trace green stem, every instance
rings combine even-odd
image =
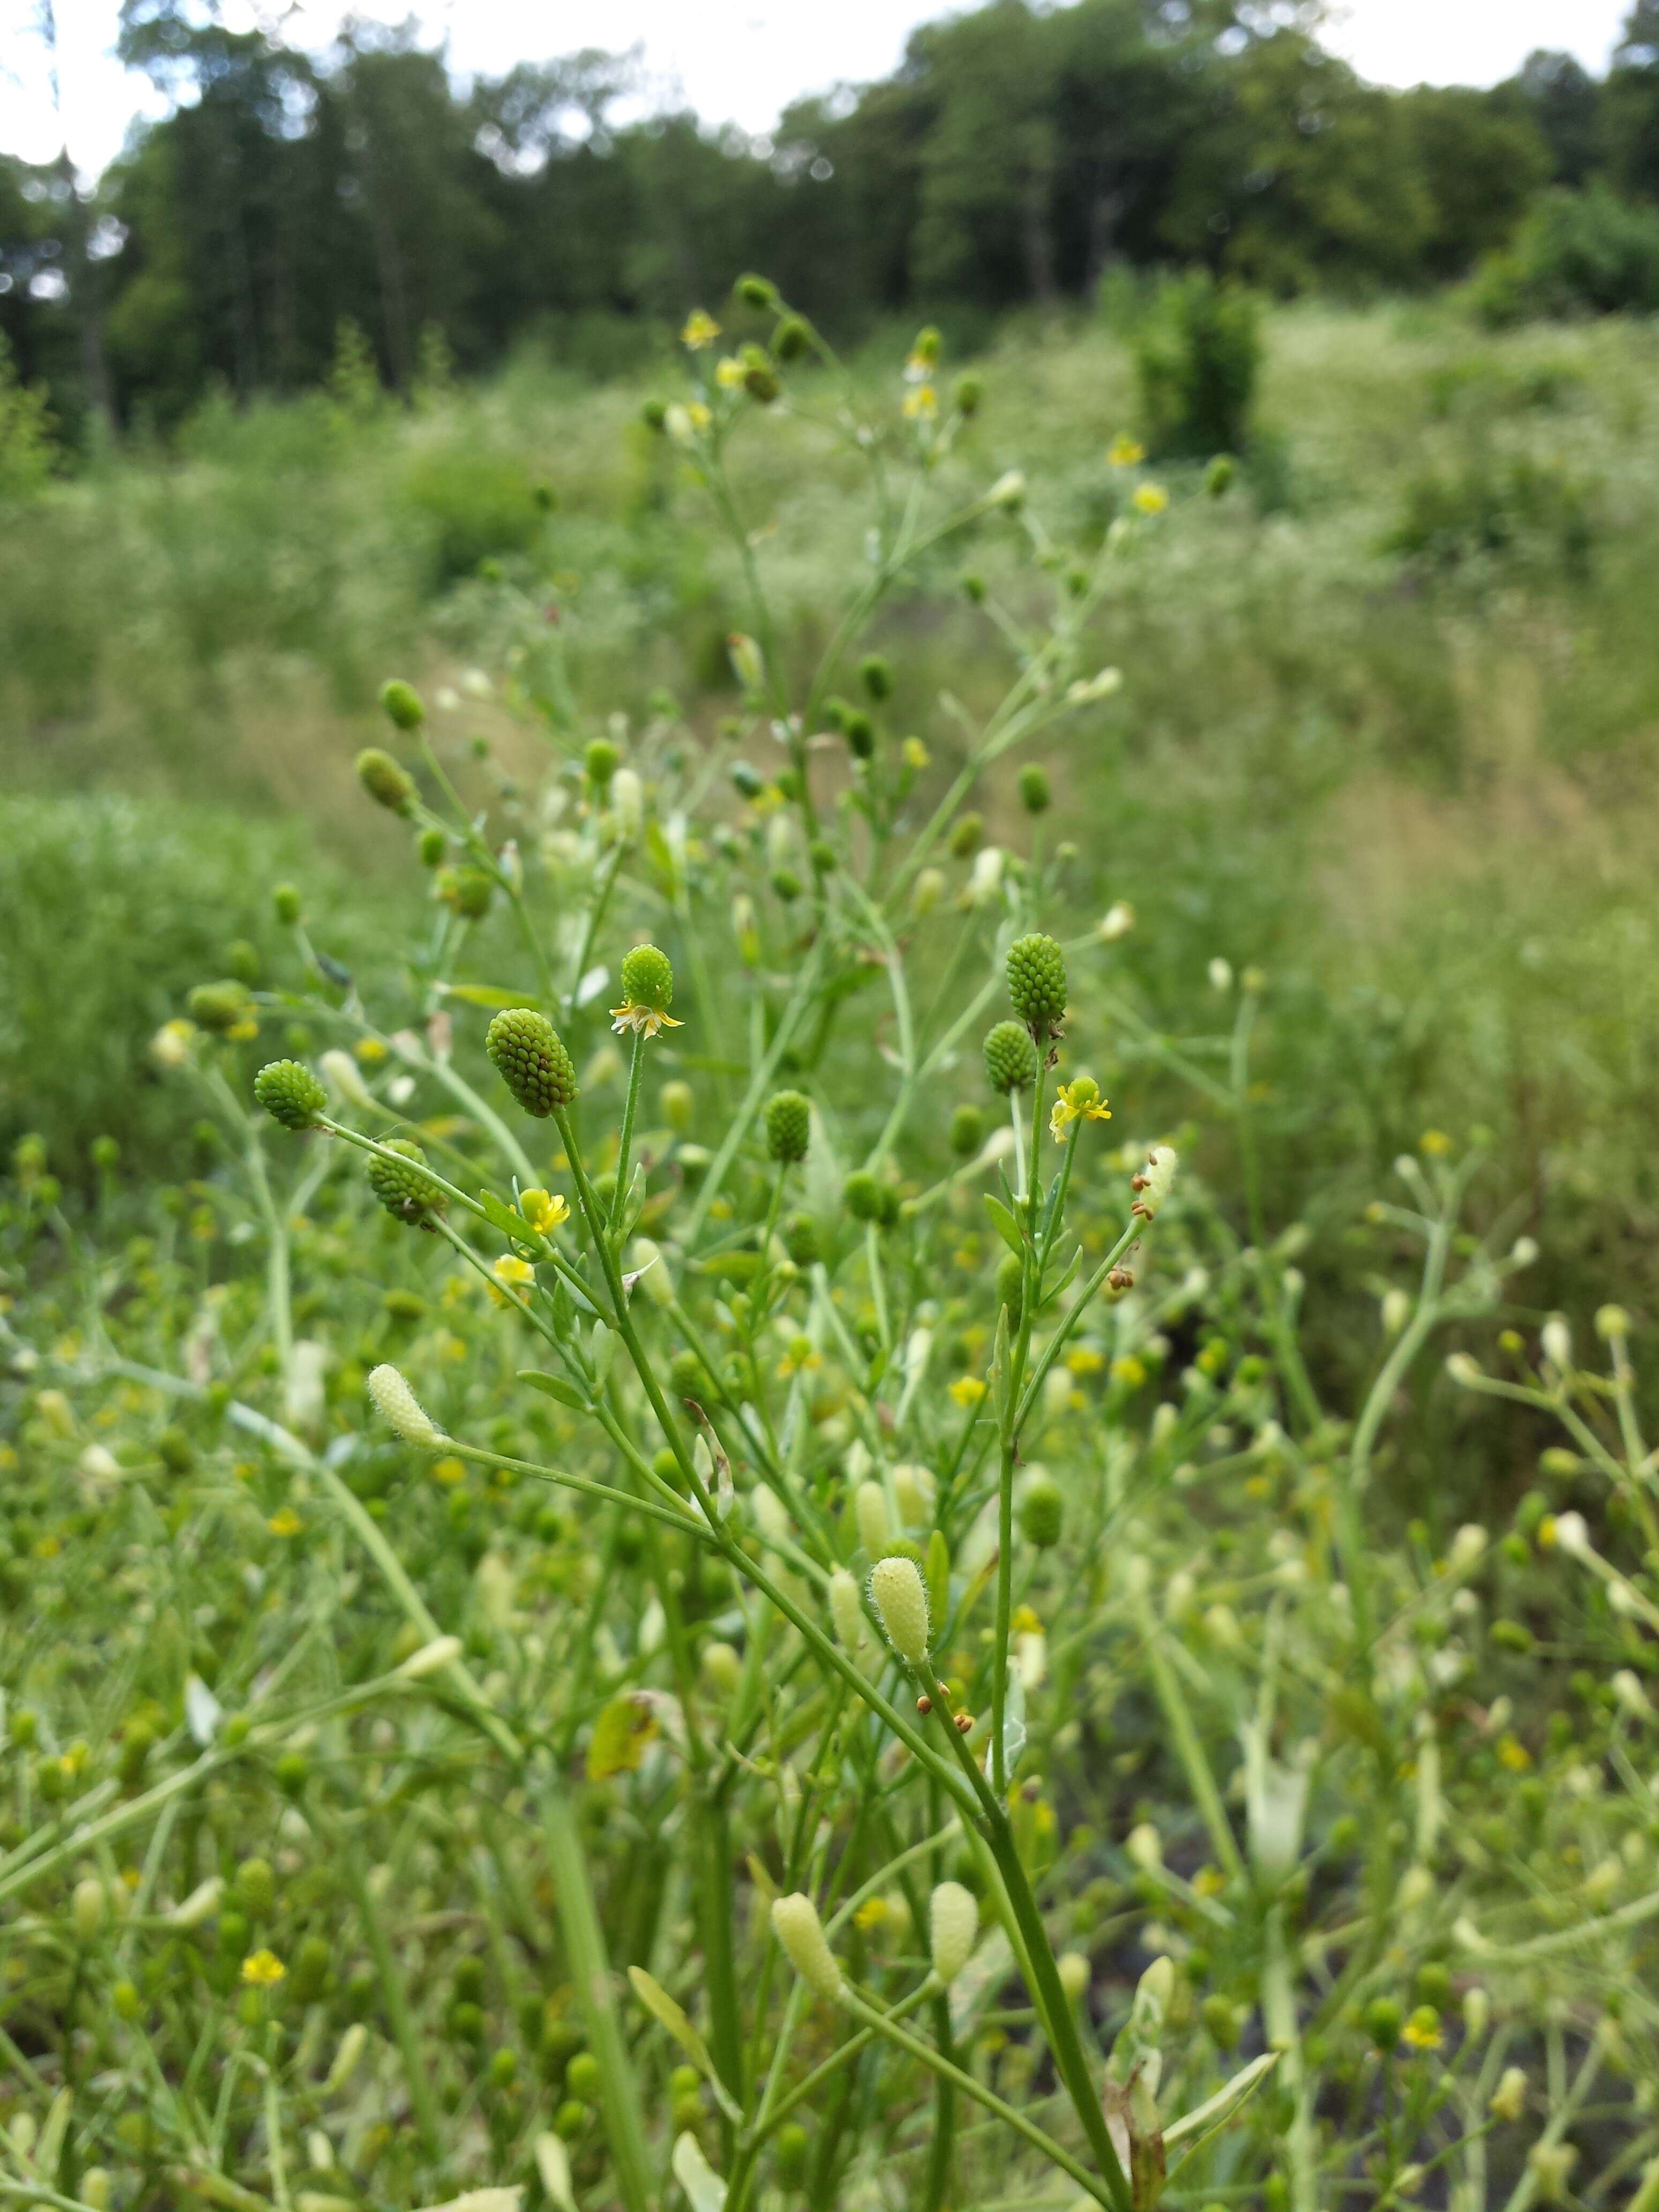
[[[410,2008],[406,1985],[362,1863],[362,1845],[354,1839],[345,1853],[345,1869],[374,1961],[386,2014],[402,2061],[408,2091],[426,2157],[434,2168],[442,2165],[441,2132],[430,2074]]]
[[[613,1239],[619,1237],[628,1196],[629,1160],[643,1066],[646,1039],[642,1030],[635,1030],[628,1085],[619,1139],[619,1146],[610,1219],[610,1233]]]

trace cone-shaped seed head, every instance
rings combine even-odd
[[[367,1177],[375,1196],[394,1218],[415,1226],[423,1225],[446,1211],[447,1198],[423,1170],[425,1156],[421,1147],[410,1139],[393,1139],[386,1142],[386,1150],[399,1156],[396,1162],[378,1155],[370,1155]]]
[[[912,1667],[920,1668],[926,1662],[929,1641],[928,1605],[921,1575],[913,1561],[900,1555],[880,1559],[872,1571],[869,1586],[870,1596],[893,1649]]]
[[[775,1094],[765,1109],[765,1129],[769,1157],[775,1162],[794,1164],[805,1158],[810,1140],[811,1119],[809,1101],[799,1091],[786,1091]]]
[[[296,1133],[310,1127],[327,1103],[327,1094],[320,1080],[309,1068],[290,1059],[268,1064],[256,1074],[253,1088],[256,1103],[283,1126]]]
[[[538,1011],[522,1008],[501,1011],[494,1017],[486,1035],[486,1051],[506,1084],[526,1112],[542,1119],[574,1103],[577,1095],[575,1072],[569,1054],[550,1022]]]
[[[357,756],[356,770],[364,789],[377,803],[396,814],[405,814],[416,795],[415,781],[397,760],[381,748],[367,748]]]
[[[371,1371],[366,1386],[374,1405],[391,1426],[408,1442],[429,1446],[443,1440],[442,1434],[421,1407],[406,1379],[395,1367],[383,1363]]]
[[[665,1012],[672,1002],[674,988],[673,969],[666,955],[653,944],[633,947],[623,958],[619,976],[624,1001],[661,1013]]]
[[[798,1973],[817,1996],[831,2003],[838,2000],[842,1990],[841,1971],[827,1942],[817,1909],[809,1896],[798,1893],[777,1898],[770,1908],[775,1933]]]
[[[1037,1056],[1030,1035],[1015,1021],[1005,1021],[995,1025],[984,1039],[983,1055],[988,1081],[994,1091],[1003,1095],[1028,1086],[1035,1081],[1037,1072]]]
[[[1064,956],[1058,942],[1045,934],[1033,933],[1018,939],[1010,948],[1006,960],[1006,975],[1011,1000],[1017,1018],[1036,1035],[1044,1036],[1058,1030],[1065,1017],[1067,990]]]
[[[930,1906],[931,1954],[933,1968],[940,1981],[947,1985],[956,1978],[970,1957],[977,1936],[979,1915],[976,1899],[964,1887],[953,1881],[945,1881],[933,1889]]]
[[[884,1552],[892,1534],[885,1493],[880,1484],[872,1481],[860,1482],[854,1494],[854,1514],[861,1546],[872,1559]]]

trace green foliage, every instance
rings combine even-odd
[[[1447,570],[1483,556],[1510,561],[1529,558],[1555,564],[1575,580],[1586,574],[1598,533],[1597,488],[1559,465],[1535,461],[1525,454],[1501,455],[1482,442],[1459,464],[1425,472],[1409,480],[1403,489],[1400,518],[1383,540],[1386,550]]]
[[[1249,447],[1262,350],[1260,308],[1248,293],[1217,282],[1207,271],[1196,270],[1165,283],[1153,308],[1136,330],[1133,343],[1141,414],[1149,445],[1157,456],[1206,458],[1218,453],[1243,453]]]
[[[1498,329],[1535,316],[1560,319],[1585,314],[1650,313],[1659,308],[1659,211],[1625,203],[1602,185],[1595,184],[1581,192],[1551,191],[1527,216],[1510,249],[1490,258],[1479,271],[1471,293],[1477,313],[1488,325]]]
[[[49,480],[58,457],[54,423],[45,392],[24,385],[19,378],[3,331],[0,330],[0,509],[17,506],[38,494]]]

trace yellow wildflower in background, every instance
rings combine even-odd
[[[284,1505],[268,1519],[267,1527],[272,1534],[283,1538],[290,1537],[301,1533],[304,1522],[291,1506]]]
[[[1132,496],[1132,502],[1137,511],[1144,516],[1153,517],[1163,514],[1169,507],[1169,495],[1162,486],[1152,483],[1144,483],[1137,487]]]
[[[246,1984],[260,1988],[273,1987],[285,1978],[286,1969],[280,1959],[269,1948],[263,1948],[246,1957],[242,1962],[241,1977]]]
[[[1115,435],[1108,449],[1107,460],[1113,467],[1126,468],[1136,466],[1146,459],[1145,447],[1127,433],[1121,432]]]
[[[720,334],[720,325],[705,311],[699,307],[690,314],[681,333],[681,342],[690,349],[698,350],[708,347]]]
[[[965,1408],[977,1406],[986,1395],[987,1386],[982,1379],[971,1376],[962,1376],[949,1386],[949,1395],[957,1404]]]
[[[714,372],[715,381],[722,389],[735,389],[743,386],[746,373],[743,362],[735,356],[726,356],[717,363]]]

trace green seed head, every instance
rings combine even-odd
[[[875,748],[875,728],[871,716],[863,708],[854,707],[843,712],[841,723],[842,733],[850,752],[858,759],[867,760],[872,757]]]
[[[268,1917],[276,1903],[276,1887],[273,1870],[268,1860],[255,1856],[243,1861],[237,1868],[232,1887],[236,1903],[252,1919],[258,1920]]]
[[[968,372],[960,376],[956,382],[954,395],[956,407],[964,418],[970,418],[976,415],[982,403],[983,387],[981,378],[975,373]]]
[[[952,828],[949,841],[949,848],[954,857],[963,860],[972,856],[980,844],[983,831],[983,818],[979,813],[971,811],[958,817]]]
[[[621,761],[617,746],[606,738],[594,738],[586,746],[584,756],[584,769],[590,781],[599,790],[607,789]]]
[[[621,962],[621,985],[624,1002],[659,1013],[665,1012],[672,1000],[674,986],[673,969],[666,955],[653,945],[647,944],[633,947]]]
[[[781,2187],[792,2191],[799,2188],[806,2175],[810,2142],[806,2130],[799,2122],[788,2122],[777,2130],[774,2142],[775,2172]]]
[[[786,1090],[774,1095],[765,1109],[765,1128],[769,1158],[777,1163],[795,1164],[805,1158],[810,1140],[811,1123],[809,1102],[800,1092]]]
[[[1062,1532],[1064,1517],[1064,1498],[1058,1486],[1048,1476],[1034,1475],[1026,1486],[1020,1507],[1020,1524],[1028,1540],[1039,1548],[1048,1548],[1058,1543]]]
[[[998,1305],[1008,1309],[1012,1325],[1017,1328],[1022,1316],[1024,1273],[1020,1256],[1012,1252],[1006,1252],[999,1263],[995,1281],[995,1294]]]
[[[872,654],[865,658],[860,664],[859,672],[860,680],[868,696],[876,701],[884,700],[890,695],[893,686],[893,676],[890,664],[883,655]]]
[[[983,1143],[985,1132],[985,1115],[976,1105],[963,1103],[954,1109],[948,1127],[948,1140],[952,1152],[957,1158],[969,1159],[977,1153]]]
[[[737,295],[745,304],[758,310],[764,310],[775,305],[777,299],[776,287],[769,280],[752,271],[739,276],[733,289]]]
[[[644,401],[641,410],[641,420],[647,429],[659,434],[665,429],[667,411],[666,404],[659,398],[653,398]]]
[[[773,352],[779,361],[787,362],[799,359],[806,349],[810,340],[810,328],[804,319],[797,316],[789,316],[780,322],[772,339]]]
[[[884,1211],[883,1187],[873,1175],[860,1170],[847,1178],[842,1189],[843,1203],[854,1219],[866,1223],[881,1221]]]
[[[395,728],[410,732],[420,726],[425,719],[423,702],[413,686],[402,679],[390,679],[383,685],[380,696],[381,708]]]
[[[1033,933],[1017,940],[1010,948],[1006,965],[1009,994],[1017,1017],[1039,1042],[1058,1032],[1066,1013],[1067,989],[1064,956],[1055,939],[1041,933]]]
[[[428,1227],[434,1217],[443,1215],[447,1203],[446,1196],[423,1171],[425,1155],[419,1145],[407,1139],[392,1139],[386,1141],[386,1150],[399,1156],[396,1161],[375,1154],[369,1158],[367,1176],[374,1195],[394,1218],[416,1227]]]
[[[1030,1036],[1017,1022],[1006,1021],[995,1024],[984,1039],[983,1055],[988,1080],[994,1091],[1003,1095],[1031,1085],[1037,1073],[1036,1054]]]
[[[406,814],[416,792],[413,778],[392,756],[380,748],[367,748],[357,756],[356,770],[363,787],[378,804],[399,815]]]
[[[284,882],[274,887],[272,894],[273,908],[276,921],[283,927],[293,927],[300,921],[301,911],[301,900],[298,887]]]
[[[683,1136],[691,1129],[695,1115],[696,1099],[691,1086],[682,1079],[676,1079],[664,1085],[659,1096],[660,1109],[671,1128]]]
[[[792,1262],[799,1267],[811,1267],[821,1258],[821,1243],[817,1223],[810,1214],[797,1214],[790,1217],[784,1224],[783,1237],[786,1250]]]
[[[1027,812],[1034,816],[1046,811],[1051,804],[1051,792],[1047,773],[1038,763],[1029,763],[1021,769],[1018,778],[1018,790],[1022,804]]]
[[[459,918],[473,921],[482,920],[489,911],[495,887],[491,876],[485,870],[474,866],[443,869],[435,880],[439,896]]]
[[[246,985],[228,977],[222,981],[195,986],[188,994],[186,1003],[190,1018],[204,1030],[221,1034],[234,1029],[250,1016],[252,1012]]]
[[[526,1113],[541,1119],[570,1106],[578,1096],[575,1073],[569,1054],[545,1016],[530,1008],[504,1010],[494,1017],[486,1036],[486,1051],[503,1080]]]
[[[258,1073],[252,1085],[256,1103],[283,1126],[296,1133],[311,1127],[327,1103],[327,1095],[322,1082],[308,1067],[290,1059],[266,1064]]]

